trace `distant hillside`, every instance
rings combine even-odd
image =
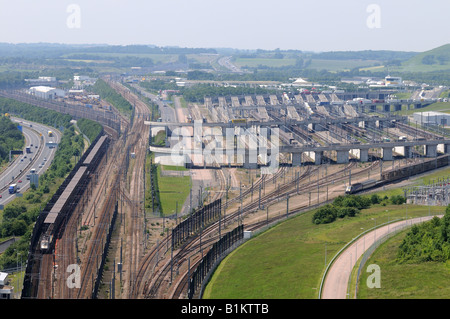
[[[402,63],[401,68],[400,66],[399,71],[406,72],[426,72],[448,70],[450,69],[450,43],[436,48],[419,54]]]
[[[391,51],[386,50],[366,50],[362,51],[334,51],[317,53],[312,55],[312,59],[327,60],[371,60],[382,61],[399,60],[404,61],[416,56],[418,52]]]

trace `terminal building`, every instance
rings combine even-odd
[[[55,99],[59,97],[65,98],[65,91],[63,90],[47,86],[33,86],[35,87],[31,87],[28,91],[29,94],[43,99]]]

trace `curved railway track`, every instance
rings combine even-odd
[[[143,285],[147,287],[149,283],[148,280],[144,280],[145,273],[151,269],[152,274],[154,273],[154,269],[159,262],[159,258],[163,256],[167,253],[168,249],[159,253],[160,247],[168,247],[168,243],[171,239],[171,236],[169,235],[162,240],[162,242],[152,248],[144,257],[139,268],[133,293],[130,297],[134,298],[138,298]],[[213,201],[223,197],[225,192],[226,177],[222,170],[219,169],[222,182],[220,183],[221,187],[219,191],[215,195],[212,199]],[[249,188],[242,192],[242,197],[246,196],[255,190],[262,183],[267,179],[267,175],[264,175],[254,183],[252,188]],[[274,180],[282,175],[286,169],[285,167],[282,167],[274,174],[270,180]],[[228,203],[238,202],[240,200],[239,197],[233,197]],[[176,255],[176,258],[180,258],[180,256]]]
[[[133,296],[135,298],[178,298],[183,297],[185,292],[187,292],[187,278],[189,271],[187,261],[191,261],[190,270],[195,269],[195,266],[200,260],[199,254],[201,249],[205,253],[220,237],[218,230],[220,226],[223,230],[227,224],[231,224],[236,222],[241,223],[244,216],[259,209],[259,202],[253,202],[244,205],[242,211],[239,209],[223,217],[219,220],[203,230],[201,236],[199,234],[181,247],[173,252],[173,258],[167,257],[168,253],[172,253],[168,247],[161,251],[156,247],[153,248],[151,253],[143,260]],[[351,162],[339,171],[328,175],[326,180],[319,180],[315,182],[308,182],[305,178],[318,171],[318,167],[308,166],[305,170],[298,178],[281,185],[266,195],[261,197],[261,204],[266,206],[277,202],[289,195],[293,195],[299,192],[304,192],[309,189],[317,187],[317,183],[321,187],[335,183],[339,181],[345,180],[349,177],[341,173],[355,166],[356,162]],[[378,162],[374,162],[369,167],[362,169],[358,172],[354,173],[353,176],[365,175],[369,169],[373,169],[378,166]],[[267,220],[247,225],[248,230],[253,230],[267,225]],[[175,284],[168,277],[170,272],[176,269],[176,274],[182,273],[182,276],[178,275]],[[313,208],[308,205],[303,205],[290,211],[289,215],[293,214],[308,208]],[[285,215],[272,217],[269,221],[270,222],[280,219],[286,218],[286,213]],[[163,256],[166,256],[166,262],[157,269],[159,263]],[[148,279],[144,280],[145,274],[151,266],[152,269]],[[281,170],[271,178],[279,178],[284,172]],[[171,238],[168,236],[163,240],[166,245]],[[252,189],[247,189],[246,196],[250,193]],[[301,187],[298,183],[303,180]],[[234,199],[239,200],[238,195]],[[154,257],[159,256],[157,261]],[[159,248],[164,247],[164,245],[160,245]],[[256,183],[253,187],[258,187]]]

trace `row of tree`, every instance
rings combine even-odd
[[[312,222],[316,224],[324,224],[334,222],[337,218],[352,217],[356,216],[360,211],[362,209],[368,208],[371,204],[371,200],[367,197],[362,196],[358,195],[348,195],[346,196],[339,196],[334,200],[332,204],[328,204],[318,209],[314,214],[312,218]]]
[[[442,219],[435,217],[430,221],[418,225],[414,225],[407,233],[398,250],[397,257],[397,262],[402,263],[416,263],[434,261],[441,262],[445,262],[450,259],[450,204],[446,209],[444,217]]]
[[[377,194],[372,194],[371,196],[351,195],[339,196],[334,200],[332,204],[328,204],[318,209],[314,214],[311,221],[316,224],[324,224],[334,222],[337,218],[352,217],[357,215],[361,210],[369,208],[373,204],[380,204],[385,205],[389,201],[391,204],[398,205],[405,203],[405,198],[400,195],[393,195],[390,199],[386,196],[382,198]]]
[[[88,89],[92,92],[99,95],[104,100],[113,105],[121,112],[126,114],[130,114],[132,110],[132,106],[129,102],[113,89],[102,79],[98,79],[95,84]]]
[[[9,154],[10,150],[19,150],[23,149],[25,141],[24,137],[18,128],[16,123],[13,123],[8,117],[4,116],[0,116],[0,164],[9,160]]]
[[[63,114],[55,111],[39,107],[35,107],[25,103],[11,99],[0,97],[0,113],[4,114],[7,113],[27,120],[36,122],[55,127],[57,128],[62,127],[68,127],[72,118],[69,114]]]
[[[98,123],[88,119],[82,118],[78,120],[77,121],[77,125],[81,132],[87,136],[90,141],[92,141],[100,134],[102,130],[102,126]]]

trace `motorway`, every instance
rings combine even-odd
[[[167,122],[177,122],[177,118],[175,110],[172,107],[166,106],[167,104],[160,100],[158,96],[148,92],[143,89],[138,85],[132,85],[133,89],[134,88],[141,94],[145,97],[149,98],[150,100],[158,105],[161,115],[161,117],[162,121]]]
[[[20,123],[22,126],[23,135],[25,136],[25,147],[31,145],[31,153],[27,154],[24,147],[23,155],[18,155],[0,175],[0,205],[5,205],[15,198],[17,194],[9,194],[8,186],[15,183],[19,186],[18,195],[29,189],[30,183],[26,178],[31,168],[35,168],[37,174],[41,175],[50,165],[56,151],[56,147],[51,149],[45,144],[51,141],[58,144],[61,138],[61,133],[55,129],[41,124],[16,118],[11,118],[12,121]],[[48,131],[53,131],[53,137],[48,137]],[[42,141],[40,135],[42,133]]]
[[[234,73],[243,73],[243,71],[237,66],[231,62],[231,56],[225,56],[227,57],[222,57],[217,60],[218,64],[224,68]]]
[[[157,104],[160,112],[161,121],[164,122],[177,124],[179,123],[178,119],[177,112],[174,108],[168,105],[163,100],[162,102],[158,96],[148,92],[143,89],[138,85],[132,85],[137,91],[145,97],[149,98],[153,102]],[[151,131],[152,136],[156,135],[156,131],[160,131],[163,126],[158,125],[154,125],[152,132]],[[178,100],[177,106],[181,107]],[[158,124],[161,122],[153,122]],[[149,121],[144,121],[145,124]],[[174,129],[170,126],[169,128]],[[171,142],[169,138],[169,143]]]

